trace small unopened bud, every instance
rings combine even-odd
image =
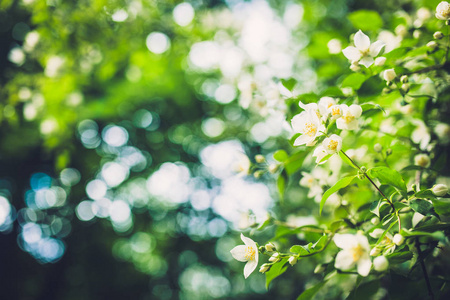
[[[293,266],[297,263],[298,259],[296,256],[290,256],[288,260],[289,264],[292,266]]]
[[[409,79],[407,75],[402,75],[400,78],[400,82],[402,83],[406,83],[410,80]]]
[[[276,248],[274,244],[273,243],[269,243],[265,245],[265,250],[269,252],[272,252],[276,250]]]
[[[403,83],[401,87],[402,89],[405,93],[409,92],[410,86],[408,83]]]
[[[389,265],[389,263],[386,257],[384,256],[379,256],[375,258],[373,262],[374,268],[376,271],[381,272],[382,272],[388,269]]]
[[[394,69],[388,69],[383,72],[383,78],[388,82],[389,82],[393,81],[396,77],[397,75]]]
[[[382,146],[380,143],[376,143],[374,146],[374,148],[375,152],[381,153],[379,152],[381,152],[383,147]]]
[[[433,186],[432,189],[431,189],[434,195],[440,197],[444,196],[448,194],[448,187],[446,185],[442,184],[437,184]]]
[[[436,31],[433,35],[434,38],[440,40],[438,39],[442,39],[444,35],[443,34],[441,31]]]
[[[388,88],[389,87],[385,87],[384,89],[383,87],[382,93],[384,94],[388,94],[392,92],[392,89]]]
[[[403,244],[405,239],[401,234],[398,233],[394,235],[393,239],[394,245],[395,243],[398,247],[399,246]]]
[[[325,265],[321,264],[320,264],[316,266],[314,270],[315,275],[316,274],[319,274],[324,272],[326,268]]]
[[[279,253],[274,253],[269,259],[270,262],[278,262],[280,260]]]
[[[352,61],[350,66],[350,70],[351,70],[355,72],[359,71],[362,68],[359,66],[359,62],[357,61]]]
[[[431,50],[435,50],[438,46],[438,45],[435,41],[431,41],[427,43],[426,46]]]
[[[422,34],[423,33],[419,30],[414,30],[413,35],[413,36],[415,39],[419,39]]]
[[[380,254],[381,252],[381,248],[377,247],[373,247],[375,248],[372,248],[370,252],[370,256],[376,256]]]
[[[378,217],[374,217],[371,219],[371,223],[376,226],[377,225],[381,222],[380,221]]]
[[[268,167],[269,172],[273,174],[278,170],[278,165],[274,164],[270,164]]]
[[[386,57],[381,56],[376,58],[374,63],[376,67],[377,66],[382,66],[384,65],[386,61]]]
[[[390,148],[389,147],[386,151],[386,155],[388,156],[392,154],[392,149]]]
[[[261,163],[265,162],[265,157],[263,155],[259,154],[255,156],[255,160],[257,163]]]
[[[415,165],[417,165],[425,168],[430,166],[430,159],[428,155],[422,153],[415,156],[414,159]]]
[[[263,171],[259,170],[258,170],[254,172],[253,175],[256,179],[260,178],[263,174]]]
[[[259,270],[259,272],[263,273],[267,272],[270,268],[270,265],[268,264],[265,264],[261,265],[261,266]]]

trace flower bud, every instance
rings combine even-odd
[[[382,145],[380,143],[376,143],[374,146],[374,151],[378,153],[380,153],[382,150]]]
[[[433,186],[431,190],[435,196],[442,197],[448,194],[448,187],[446,185],[442,184],[437,184]]]
[[[438,45],[435,41],[431,41],[427,43],[426,46],[431,50],[435,50],[438,46]]]
[[[374,217],[371,219],[371,223],[376,226],[377,225],[381,222],[380,221],[378,217]]]
[[[389,265],[389,263],[386,257],[384,256],[379,256],[375,258],[373,262],[374,268],[376,271],[381,272],[382,272],[388,269]]]
[[[263,155],[259,154],[255,156],[255,161],[258,163],[263,163],[265,161],[265,157]]]
[[[414,30],[413,35],[413,36],[415,39],[419,39],[422,34],[423,33],[419,30]]]
[[[278,262],[280,260],[279,253],[274,253],[269,259],[270,262]]]
[[[290,256],[288,260],[289,264],[292,266],[293,266],[297,263],[298,259],[296,256]]]
[[[380,254],[381,252],[381,248],[377,247],[373,247],[375,248],[372,248],[370,252],[370,256],[376,256]]]
[[[263,273],[267,272],[270,268],[270,265],[268,264],[265,264],[261,265],[261,266],[259,270],[259,272]]]
[[[357,61],[352,61],[350,66],[350,70],[354,71],[355,72],[359,71],[361,68],[360,69],[359,62]]]
[[[439,123],[435,126],[434,131],[438,137],[439,141],[443,143],[444,144],[448,144],[450,141],[450,127],[448,124],[444,123]]]
[[[398,246],[402,245],[403,244],[405,239],[404,238],[401,234],[398,233],[394,235],[393,240],[394,244]]]
[[[256,179],[260,178],[263,174],[263,171],[259,170],[258,170],[254,172],[253,175]]]
[[[392,154],[392,149],[390,148],[389,147],[386,151],[386,155],[388,156]]]
[[[407,75],[402,75],[400,78],[400,82],[403,83],[407,83],[409,79]]]
[[[273,174],[278,170],[278,165],[274,164],[270,164],[268,167],[269,172]]]
[[[269,252],[272,252],[276,250],[276,248],[274,244],[273,243],[269,243],[265,245],[265,250]]]
[[[405,93],[409,92],[410,86],[408,83],[403,83],[405,84],[402,84],[401,88]]]
[[[386,61],[386,57],[381,56],[376,58],[374,63],[376,67],[377,66],[382,66],[384,65]]]
[[[395,70],[393,69],[388,69],[383,72],[383,78],[388,82],[389,82],[393,81],[396,77],[397,76]]]
[[[415,156],[414,159],[415,165],[417,165],[426,168],[430,166],[430,159],[428,155],[422,153]]]
[[[434,38],[437,39],[442,39],[444,35],[443,34],[441,31],[436,31],[433,35]]]
[[[365,166],[361,166],[360,170],[361,168],[361,172],[366,173],[367,171],[366,167]]]
[[[326,268],[325,265],[321,264],[320,264],[316,266],[314,270],[314,273],[317,274],[324,272]]]

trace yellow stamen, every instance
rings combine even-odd
[[[336,150],[338,145],[338,141],[332,140],[330,140],[328,148],[331,150],[335,151]]]
[[[357,245],[351,249],[353,260],[355,262],[357,262],[364,253],[364,250],[361,245]]]
[[[348,112],[343,116],[342,117],[346,123],[350,123],[351,122],[356,118]]]
[[[340,109],[339,107],[335,107],[333,108],[332,109],[332,114],[333,116],[338,115],[340,115],[341,114]]]
[[[254,260],[256,255],[256,250],[252,247],[248,246],[246,250],[246,253],[244,257],[248,260]]]
[[[305,129],[304,134],[305,134],[312,137],[313,136],[315,135],[317,131],[317,127],[314,124],[310,123],[306,123],[305,125]]]

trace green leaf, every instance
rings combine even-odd
[[[446,238],[444,233],[440,231],[432,232],[433,233],[421,231],[407,231],[403,229],[402,228],[401,233],[404,237],[418,237],[423,236],[430,237],[436,240],[441,240],[442,242]]]
[[[399,264],[409,260],[413,257],[413,255],[411,251],[401,251],[399,252],[393,252],[395,253],[385,255],[388,260],[390,264]]]
[[[363,109],[363,112],[366,112],[370,110],[379,110],[383,112],[384,113],[386,113],[386,111],[378,104],[370,102],[365,103],[361,104],[361,108]]]
[[[283,258],[282,260],[272,265],[270,269],[266,272],[265,271],[266,277],[266,288],[267,290],[271,281],[285,272],[287,268],[285,265],[288,260],[288,258]]]
[[[322,250],[325,246],[328,240],[328,236],[327,235],[323,235],[317,242],[312,245],[312,248],[314,251],[315,252]]]
[[[326,282],[327,281],[322,281],[310,288],[305,290],[304,292],[297,297],[297,300],[307,300],[314,299],[315,294],[321,289]]]
[[[290,249],[289,251],[293,253],[296,253],[302,256],[310,254],[310,249],[309,251],[307,244],[306,246],[300,245],[293,245]]]
[[[292,175],[293,174],[297,171],[303,166],[303,162],[306,157],[308,153],[309,152],[303,151],[296,153],[291,156],[286,160],[284,161],[285,169],[288,175]]]
[[[450,201],[446,200],[438,199],[432,199],[433,205],[435,210],[438,214],[446,216],[450,216]]]
[[[325,192],[322,198],[320,205],[320,214],[321,214],[323,207],[326,201],[331,195],[339,190],[348,186],[353,180],[358,175],[355,175],[351,176],[345,177],[339,180],[338,182]]]
[[[401,193],[404,198],[407,198],[407,188],[405,182],[399,173],[396,171],[386,167],[374,167],[376,168],[369,169],[367,172],[368,175],[373,178],[378,178],[381,184],[385,184],[390,185],[394,187]]]
[[[369,30],[375,31],[379,29],[383,26],[383,22],[380,16],[376,11],[364,10],[358,10],[348,15],[348,18],[354,27],[363,31],[371,31]]]
[[[343,161],[352,167],[356,169],[357,169],[359,168],[355,165],[353,163],[341,150],[339,153],[339,155]]]
[[[384,201],[383,200],[382,198],[371,203],[370,210],[372,213],[379,217],[380,217],[380,210],[383,205],[387,205],[388,203]]]
[[[410,201],[409,206],[415,211],[421,214],[426,216],[430,216],[432,215],[440,219],[439,215],[436,213],[433,204],[426,200],[420,199],[415,199]]]
[[[344,79],[341,86],[344,87],[350,87],[354,89],[354,90],[358,90],[364,82],[365,82],[366,78],[365,76],[359,73],[352,73]]]
[[[419,227],[415,227],[415,230],[420,231],[427,232],[442,231],[450,228],[450,223],[436,223],[438,224],[433,224],[421,226]]]
[[[312,225],[306,225],[294,229],[282,226],[278,227],[274,238],[275,240],[287,235],[295,235],[303,231],[307,232],[309,231],[304,229],[312,228],[322,230],[324,229],[319,227],[320,226]]]
[[[289,157],[285,150],[278,150],[273,154],[273,158],[278,161],[281,162],[282,162],[286,161]]]
[[[294,87],[297,83],[297,79],[296,81],[294,78],[291,78],[287,79],[281,79],[281,83],[282,83],[284,87],[290,91],[292,91]]]
[[[380,280],[376,280],[368,282],[367,282],[360,285],[355,288],[349,295],[346,299],[347,300],[352,300],[369,299],[378,291],[380,284]]]
[[[429,198],[434,199],[436,198],[432,191],[430,190],[432,189],[425,189],[420,191],[416,193],[415,192],[415,197],[420,198]]]

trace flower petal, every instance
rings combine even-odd
[[[350,251],[342,250],[337,255],[335,261],[335,268],[343,270],[348,270],[354,267],[355,264],[352,253]]]
[[[357,265],[357,269],[358,273],[362,276],[367,276],[370,272],[370,268],[371,270],[372,263],[368,254],[366,254],[358,260]]]
[[[359,64],[363,65],[367,68],[368,68],[374,63],[374,59],[373,58],[369,56],[366,56],[362,58],[359,62]]]
[[[337,247],[344,249],[349,249],[354,247],[358,245],[357,239],[356,239],[355,235],[351,234],[336,234],[333,239]]]
[[[244,268],[244,277],[246,278],[256,269],[258,262],[257,260],[251,260],[247,262]]]
[[[306,112],[303,112],[299,114],[294,116],[291,121],[291,124],[294,131],[295,132],[297,133],[302,132],[304,125],[306,121]]]
[[[356,48],[352,46],[349,46],[342,50],[342,52],[347,59],[351,61],[358,61],[361,57],[361,52]]]
[[[385,45],[384,41],[378,40],[377,41],[370,45],[370,47],[369,54],[373,57],[377,56],[381,50]]]
[[[360,117],[362,113],[362,109],[361,106],[354,104],[349,107],[349,110],[352,116],[356,117],[354,118],[358,118]]]
[[[256,251],[257,249],[257,247],[255,242],[251,239],[247,237],[245,237],[241,232],[241,239],[245,244],[247,246],[254,248]]]
[[[235,247],[229,252],[232,254],[233,258],[239,261],[243,262],[247,262],[247,258],[245,257],[247,248],[248,247],[243,245],[239,245]]]
[[[310,141],[315,139],[311,139],[311,137],[307,135],[303,134],[297,138],[294,142],[294,146],[298,146],[306,144],[312,142]]]
[[[354,38],[354,42],[357,49],[361,51],[365,51],[369,49],[370,45],[370,40],[368,36],[364,34],[360,29],[355,35]]]

